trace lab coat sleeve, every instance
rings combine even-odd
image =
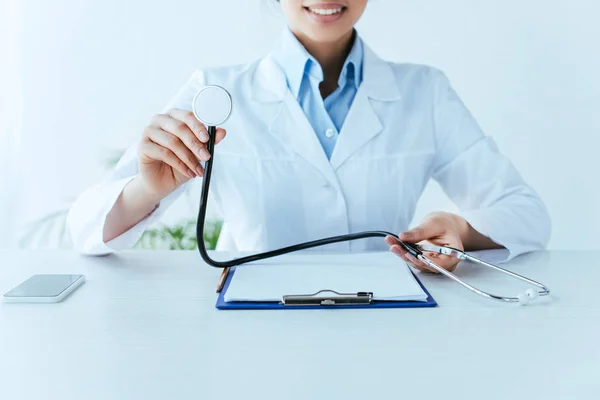
[[[509,159],[502,155],[492,138],[486,137],[469,111],[459,98],[444,74],[437,72],[435,82],[434,118],[437,143],[435,160],[433,164],[433,178],[438,182],[449,197],[460,209],[459,214],[477,231],[509,250],[508,260],[524,253],[544,249],[549,241],[551,226],[549,215],[545,206],[537,193],[527,185]]]
[[[67,229],[74,247],[78,252],[88,255],[103,255],[112,253],[116,251],[129,248],[136,244],[147,227],[160,218],[168,208],[186,190],[186,185],[181,186],[160,202],[154,210],[136,225],[116,238],[108,242],[104,242],[103,233],[106,218],[124,188],[139,173],[137,151],[138,143],[134,143],[124,154],[113,171],[99,183],[84,191],[73,203],[67,217]],[[203,77],[201,71],[196,71],[179,91],[168,103],[162,112],[175,108],[190,110],[193,97],[203,83]]]

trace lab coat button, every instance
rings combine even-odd
[[[327,138],[332,138],[334,135],[334,130],[330,128],[326,130],[325,134]]]

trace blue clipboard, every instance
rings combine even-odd
[[[300,306],[295,306],[285,305],[280,302],[226,302],[224,298],[235,272],[235,266],[230,270],[216,303],[216,308],[220,310],[267,310],[274,309],[278,310],[295,309],[346,309],[379,308],[409,308],[432,307],[436,307],[437,303],[413,272],[413,275],[423,290],[427,295],[427,301],[374,301],[369,304],[343,305],[327,306],[318,305]]]

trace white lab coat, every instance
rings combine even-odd
[[[549,216],[540,198],[522,179],[510,162],[499,151],[491,138],[486,138],[441,71],[426,66],[385,62],[365,45],[363,80],[341,131],[334,151],[329,161],[301,108],[287,88],[284,74],[270,56],[247,65],[197,71],[166,107],[190,110],[193,96],[204,84],[219,84],[231,92],[234,112],[224,126],[229,134],[216,148],[211,185],[211,200],[218,204],[224,223],[218,250],[261,251],[325,237],[366,230],[405,231],[412,219],[418,199],[430,178],[435,179],[461,210],[461,214],[475,229],[508,249],[511,257],[545,247],[550,235]],[[102,234],[105,218],[124,187],[138,172],[135,143],[125,154],[113,172],[102,182],[84,192],[75,202],[68,217],[68,228],[76,249],[85,254],[104,254],[133,246],[147,226],[161,216],[185,188],[180,188],[165,199],[151,215],[127,232],[106,244]],[[325,250],[344,251],[382,250],[388,248],[381,238],[376,238],[329,245]]]

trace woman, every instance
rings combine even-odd
[[[409,242],[428,241],[467,250],[507,247],[511,256],[543,248],[549,239],[550,221],[542,201],[482,132],[441,71],[425,66],[383,62],[361,39],[354,27],[366,8],[367,0],[280,0],[288,27],[270,55],[248,65],[197,71],[167,106],[143,131],[142,139],[129,149],[109,178],[82,194],[73,206],[67,222],[76,248],[87,254],[105,254],[134,245],[147,225],[160,216],[192,180],[202,178],[204,171],[199,161],[209,160],[206,129],[190,112],[193,95],[206,84],[220,84],[232,94],[234,112],[217,134],[211,196],[221,209],[224,225],[218,248],[223,250],[260,251],[325,237],[366,230],[400,231],[400,239]],[[430,178],[435,178],[461,210],[460,215],[443,212],[430,213],[418,227],[406,232],[422,191]],[[360,251],[387,248],[420,270],[429,269],[404,251],[392,237],[334,244],[326,250]],[[437,263],[451,271],[455,268],[456,260],[438,256]]]

